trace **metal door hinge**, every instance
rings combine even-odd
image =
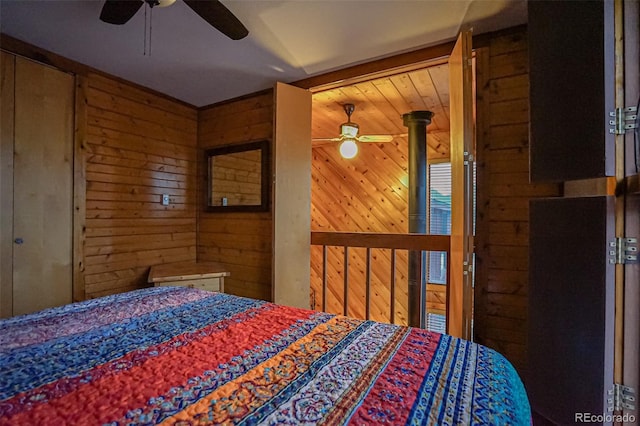
[[[473,154],[470,153],[465,151],[464,153],[463,151],[463,163],[465,166],[471,164],[469,163],[474,161],[474,157]]]
[[[474,268],[473,261],[471,262],[467,261],[463,261],[463,275],[468,275],[473,274]]]
[[[615,383],[612,388],[607,391],[607,399],[608,411],[610,412],[626,410],[630,411],[634,411],[636,407],[636,393],[634,388]]]
[[[638,254],[637,238],[623,237],[619,237],[609,243],[609,262],[612,264],[634,264],[638,262]]]
[[[612,134],[625,134],[627,130],[632,130],[638,128],[637,117],[637,107],[631,106],[632,107],[618,108],[613,111],[609,112],[609,117],[613,118],[608,122],[612,127],[608,130]]]

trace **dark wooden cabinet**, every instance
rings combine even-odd
[[[613,111],[615,81],[614,72],[613,1],[528,1],[528,18],[530,65],[530,149],[531,167],[530,178],[532,182],[553,182],[609,176],[615,176],[615,156],[614,137],[609,132],[609,111]]]
[[[620,137],[611,132],[610,113],[622,105],[621,92],[625,92],[624,106],[636,104],[638,95],[638,3],[634,0],[617,1],[528,1],[530,67],[530,181],[535,182],[564,182],[565,197],[532,201],[530,205],[530,228],[528,325],[529,375],[526,382],[533,411],[556,424],[579,424],[575,413],[610,414],[613,407],[608,392],[614,388],[614,383],[638,389],[638,270],[638,264],[615,265],[623,261],[611,256],[612,245],[624,237],[638,237],[639,203],[632,187],[638,172],[632,159],[635,145],[632,133]],[[637,410],[624,409],[615,412],[637,415]],[[617,46],[614,25],[618,25],[620,42]]]
[[[531,202],[530,240],[529,351],[531,378],[526,384],[534,411],[560,424],[571,424],[575,422],[575,413],[607,413],[606,397],[607,391],[613,383],[614,321],[615,290],[613,265],[606,260],[608,242],[614,240],[614,196],[543,199]]]

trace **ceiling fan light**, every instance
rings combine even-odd
[[[358,147],[353,139],[348,139],[341,143],[339,150],[342,157],[346,159],[351,159],[355,157],[358,151]]]
[[[171,6],[177,0],[157,0],[157,2],[156,6],[159,7],[164,7]]]
[[[349,122],[347,122],[340,125],[340,135],[341,135],[347,138],[355,138],[357,135],[359,128],[359,126],[355,123]]]

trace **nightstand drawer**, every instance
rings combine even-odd
[[[184,262],[180,263],[157,265],[153,266],[150,271],[148,281],[156,286],[179,286],[193,288],[215,292],[224,292],[224,277],[229,276],[229,272],[226,271],[217,264],[210,262],[194,263],[196,262]]]
[[[218,292],[224,292],[221,284],[222,278],[200,278],[202,279],[181,280],[160,282],[155,284],[157,286],[180,286]]]

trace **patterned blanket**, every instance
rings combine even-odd
[[[448,336],[417,329],[292,308],[256,300],[186,288],[159,287],[115,295],[0,321],[0,425],[251,424],[290,425],[343,424],[371,425],[386,424],[455,424],[530,425],[530,407],[522,384],[513,367],[503,356],[481,345]]]

